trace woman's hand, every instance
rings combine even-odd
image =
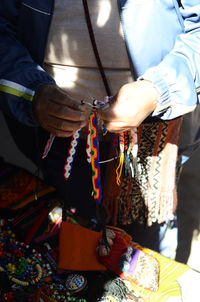
[[[56,136],[63,137],[70,137],[74,132],[83,127],[87,125],[89,118],[89,112],[87,106],[81,104],[81,101],[75,100],[57,86],[55,85],[42,85],[38,90],[34,98],[33,103],[33,110],[36,119],[41,126],[42,127],[51,133]]]
[[[140,125],[144,119],[152,113],[155,109],[157,104],[158,94],[156,89],[151,82],[145,80],[128,83],[122,86],[117,94],[105,105],[99,109],[99,114],[105,125],[108,131],[113,132],[123,132],[131,129]]]

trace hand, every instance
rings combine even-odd
[[[36,119],[42,127],[51,133],[56,136],[63,137],[70,137],[74,132],[83,127],[88,123],[89,116],[89,112],[88,108],[79,101],[75,100],[57,86],[55,85],[42,85],[38,90],[34,98],[33,103],[33,110]]]
[[[105,125],[108,131],[113,132],[123,132],[139,126],[145,118],[151,114],[155,110],[157,103],[158,93],[156,89],[150,81],[143,80],[129,83],[122,86],[116,96],[111,99],[110,102],[105,105],[99,109],[99,114]]]

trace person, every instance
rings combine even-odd
[[[96,217],[96,207],[92,196],[91,171],[84,152],[86,135],[85,127],[88,123],[91,108],[88,104],[92,99],[103,100],[106,95],[110,97],[109,102],[97,110],[109,133],[104,139],[100,133],[100,158],[102,162],[109,159],[109,144],[111,133],[120,133],[133,130],[147,120],[167,123],[193,110],[198,103],[197,89],[200,85],[200,69],[199,65],[200,53],[198,45],[200,37],[200,6],[198,0],[133,1],[115,0],[87,1],[97,46],[110,89],[110,96],[106,93],[90,40],[82,2],[71,0],[66,1],[0,0],[0,39],[1,43],[0,56],[0,107],[4,114],[9,128],[19,149],[42,169],[45,180],[55,186],[64,200],[77,208],[77,213],[88,219]],[[160,252],[160,240],[159,233],[163,225],[155,221],[149,227],[130,220],[129,229],[137,242]],[[77,149],[71,174],[67,182],[63,179],[63,169],[70,143],[70,137],[81,128],[82,132]],[[50,133],[56,137],[47,157],[43,161],[41,158]],[[101,168],[102,179],[106,177],[106,168],[102,163]]]

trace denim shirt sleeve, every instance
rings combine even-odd
[[[194,110],[199,101],[196,90],[200,85],[200,4],[199,0],[181,0],[182,6],[180,12],[183,19],[184,27],[184,32],[178,35],[173,49],[165,56],[161,63],[154,67],[147,69],[139,79],[143,79],[150,80],[158,90],[159,94],[158,104],[156,109],[152,114],[152,116],[156,116],[162,119],[167,120],[175,118]]]

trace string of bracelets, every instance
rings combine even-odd
[[[113,160],[120,159],[116,169],[116,182],[118,186],[120,185],[122,172],[124,166],[125,170],[125,174],[130,176],[132,179],[137,172],[137,169],[135,163],[135,159],[137,156],[138,147],[137,140],[137,128],[132,129],[118,134],[113,134],[112,144],[114,149],[116,153],[115,157],[105,160],[101,162],[99,156],[99,137],[98,133],[100,123],[103,136],[105,136],[107,132],[106,128],[102,121],[98,117],[98,109],[108,103],[111,97],[107,96],[104,99],[104,101],[99,101],[93,97],[88,93],[92,100],[93,100],[93,104],[82,100],[80,104],[85,104],[91,108],[91,112],[89,118],[88,130],[87,135],[86,151],[87,159],[88,163],[91,164],[92,173],[93,197],[99,205],[101,202],[102,194],[100,170],[100,164],[109,162]],[[64,167],[64,177],[67,182],[70,175],[72,168],[73,163],[75,156],[77,147],[81,132],[81,129],[78,129],[72,136],[68,153]],[[55,136],[51,134],[46,144],[43,154],[42,158],[44,159],[48,154],[55,138]]]

